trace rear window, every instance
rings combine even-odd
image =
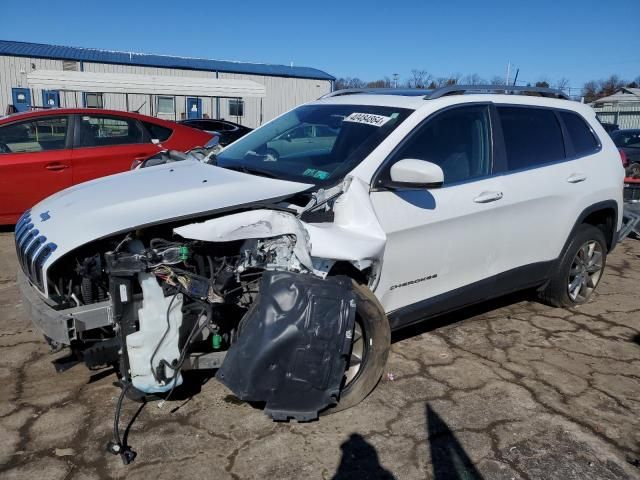
[[[560,115],[564,123],[574,148],[576,155],[584,155],[594,152],[598,147],[598,142],[585,120],[576,113],[562,111]]]
[[[150,135],[152,139],[156,139],[159,141],[166,141],[171,135],[173,131],[170,128],[147,122],[143,122]]]
[[[535,167],[546,163],[560,161],[565,158],[564,142],[560,125],[553,110],[540,108],[512,107],[498,107],[503,133],[509,170],[516,170]]]

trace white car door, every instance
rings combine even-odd
[[[385,177],[393,163],[404,158],[427,160],[440,166],[444,173],[444,185],[440,188],[425,190],[398,190],[376,189],[379,180],[375,180],[371,198],[377,217],[387,237],[380,279],[375,292],[388,313],[411,304],[417,307],[439,304],[443,308],[452,301],[465,303],[465,288],[483,281],[482,288],[491,290],[491,282],[486,280],[497,255],[495,240],[495,207],[501,198],[500,179],[492,176],[492,142],[489,104],[472,104],[446,109],[431,116],[424,122],[398,147],[385,164],[377,178]],[[477,288],[471,296],[479,294]],[[469,297],[468,301],[478,301]]]
[[[500,254],[491,267],[491,273],[513,272],[511,277],[524,285],[536,283],[545,278],[552,261],[557,259],[580,212],[584,206],[580,200],[588,197],[594,178],[589,179],[588,159],[567,150],[574,148],[570,142],[565,145],[560,117],[561,112],[548,108],[506,105],[496,105],[504,141],[506,160],[505,170],[501,176],[503,197],[497,206],[500,222],[496,227],[500,234]],[[585,125],[587,135],[591,135],[592,151],[597,149],[597,141]]]

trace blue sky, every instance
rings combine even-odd
[[[520,68],[519,79],[532,82],[545,78],[554,81],[561,77],[569,78],[571,87],[581,87],[584,82],[616,73],[627,80],[640,76],[640,28],[638,24],[639,0],[551,0],[508,1],[495,0],[387,1],[379,5],[371,1],[224,1],[157,1],[153,2],[72,0],[62,2],[2,0],[0,7],[0,39],[29,41],[77,46],[234,60],[313,66],[337,76],[354,76],[370,80],[397,73],[406,80],[412,69],[426,70],[436,77],[458,72],[464,74],[477,73],[485,78],[504,74],[508,60]]]

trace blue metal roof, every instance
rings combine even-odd
[[[62,46],[14,41],[0,40],[0,55],[8,55],[26,57],[81,61],[114,64],[183,69],[273,76],[330,80],[336,80],[334,77],[323,71],[314,68],[304,67],[223,61],[195,58],[160,55]]]

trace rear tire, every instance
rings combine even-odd
[[[389,322],[383,308],[377,299],[367,287],[353,281],[353,290],[356,296],[356,322],[360,327],[363,335],[362,339],[354,338],[354,346],[352,346],[352,354],[355,353],[354,348],[357,341],[362,340],[361,362],[357,373],[348,375],[349,370],[353,365],[353,360],[357,361],[357,357],[352,355],[345,374],[345,384],[342,389],[338,404],[320,413],[322,415],[327,415],[341,411],[356,405],[362,401],[375,387],[380,379],[385,368],[389,352],[391,335]],[[346,382],[348,376],[354,376],[350,381]]]
[[[539,295],[542,301],[556,307],[572,307],[587,302],[600,281],[606,264],[607,246],[603,232],[595,226],[588,224],[582,224],[578,228],[551,274],[549,281]]]

